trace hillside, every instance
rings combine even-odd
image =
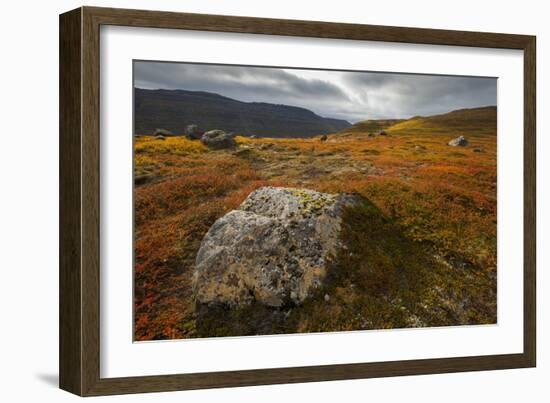
[[[451,131],[459,135],[476,135],[489,134],[496,135],[497,127],[497,110],[496,106],[489,106],[487,107],[464,109],[457,110],[444,114],[425,117],[415,117],[401,122],[394,125],[389,128],[390,132],[398,133],[404,131],[411,132],[414,134],[428,133],[433,134],[447,134]]]
[[[382,119],[380,120],[369,120],[361,121],[353,125],[348,128],[343,129],[342,132],[347,133],[375,133],[386,129],[391,126],[403,121],[402,119]]]
[[[442,134],[447,135],[452,134],[469,136],[486,135],[484,134],[496,135],[497,126],[497,109],[495,105],[485,107],[455,110],[444,114],[429,116],[419,116],[408,119],[398,119],[368,120],[359,122],[348,128],[342,130],[341,135],[358,134],[365,134],[369,132],[377,132],[381,130],[396,134],[411,134],[415,135],[428,134]]]
[[[167,129],[177,134],[182,133],[187,125],[196,124],[205,130],[220,129],[246,136],[254,135],[260,137],[291,137],[306,138],[321,134],[333,133],[350,126],[347,121],[322,117],[307,109],[292,106],[253,102],[243,102],[212,93],[181,90],[146,90],[135,88],[134,93],[135,118],[134,127],[135,134],[150,134],[157,128]]]

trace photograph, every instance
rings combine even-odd
[[[360,71],[143,60],[133,60],[133,337],[135,341],[359,331],[497,324],[497,77],[412,74],[405,72]]]

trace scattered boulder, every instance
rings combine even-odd
[[[218,149],[231,148],[237,145],[232,136],[222,130],[212,130],[203,134],[200,140],[204,144],[210,148],[214,149]]]
[[[415,145],[414,147],[414,151],[425,151],[426,149],[426,147],[422,145]]]
[[[153,132],[153,136],[157,137],[160,136],[168,137],[169,136],[174,136],[174,134],[168,130],[164,129],[160,129],[158,128]]]
[[[195,124],[191,124],[186,126],[185,130],[185,134],[188,138],[193,140],[197,140],[201,138],[204,132],[204,131],[200,129],[198,125]]]
[[[327,135],[323,135],[320,137],[320,141],[326,141],[328,140],[328,136]]]
[[[290,188],[262,187],[251,193],[238,209],[230,212],[216,221],[205,236],[196,257],[193,283],[197,306],[225,306],[234,307],[258,304],[268,307],[275,307],[299,305],[322,283],[327,271],[327,266],[333,259],[340,247],[339,235],[344,207],[356,203],[358,196],[343,194],[338,195],[322,193],[310,190]]]
[[[479,147],[475,147],[473,150],[473,152],[480,153],[484,152],[483,148]]]
[[[381,136],[387,136],[387,132],[386,132],[383,130],[379,132],[378,135]]]
[[[448,142],[448,145],[451,146],[455,147],[457,146],[464,147],[468,145],[468,141],[464,136],[460,136]]]

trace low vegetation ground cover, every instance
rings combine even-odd
[[[167,339],[254,333],[255,326],[246,324],[265,320],[267,313],[253,307],[223,313],[224,321],[213,320],[197,327],[191,284],[194,260],[202,239],[214,221],[236,207],[256,188],[266,185],[305,188],[332,193],[345,192],[361,194],[366,202],[346,212],[349,225],[341,232],[348,248],[338,258],[322,289],[302,306],[279,311],[265,327],[265,333],[283,333],[496,323],[496,128],[485,112],[470,116],[467,126],[460,117],[433,119],[417,118],[406,121],[392,121],[383,127],[387,135],[370,137],[368,131],[355,130],[328,136],[328,140],[310,139],[236,138],[238,147],[228,150],[209,150],[199,142],[175,136],[160,141],[150,137],[136,137],[135,142],[135,336],[137,340]],[[460,135],[467,136],[469,147],[449,147],[446,142]]]

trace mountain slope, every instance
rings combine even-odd
[[[369,120],[361,121],[353,125],[348,128],[343,129],[342,132],[349,133],[376,133],[387,128],[396,124],[403,121],[403,119],[382,119],[380,120]]]
[[[342,130],[338,135],[343,137],[366,134],[371,132],[375,133],[382,130],[395,134],[407,134],[418,135],[427,134],[460,135],[496,135],[497,129],[497,106],[482,107],[456,110],[444,114],[428,116],[418,116],[408,119],[393,119],[371,120],[362,121],[355,124],[348,128]]]
[[[388,130],[393,133],[406,132],[413,134],[420,134],[424,133],[437,134],[449,134],[449,130],[458,135],[478,135],[489,134],[496,135],[497,129],[497,106],[489,106],[477,108],[462,109],[439,115],[435,115],[426,117],[414,117],[391,126]]]
[[[299,137],[303,138],[328,133],[333,133],[350,126],[347,121],[322,117],[307,109],[291,106],[252,102],[242,102],[213,93],[181,90],[147,90],[135,88],[134,93],[134,130],[135,134],[150,134],[157,128],[167,129],[177,134],[183,133],[186,125],[196,124],[205,130],[220,129],[241,135],[248,136],[252,135],[270,137]]]

